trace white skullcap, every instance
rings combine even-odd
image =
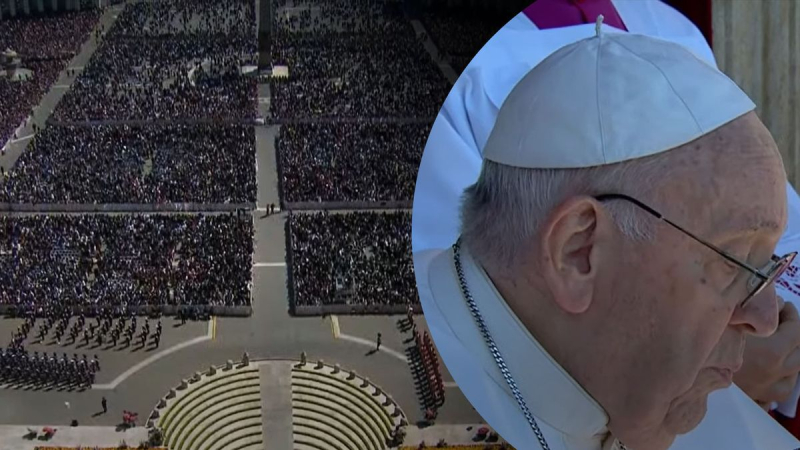
[[[495,125],[484,148],[484,158],[502,164],[525,168],[579,168],[615,163],[656,154],[690,142],[753,110],[756,105],[733,81],[680,45],[647,36],[625,33],[600,34],[598,17],[598,34],[559,49],[533,68],[513,89],[500,109]]]

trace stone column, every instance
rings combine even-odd
[[[800,104],[796,100],[800,94],[800,85],[797,81],[798,52],[800,52],[800,4],[792,0],[775,0],[760,2],[721,0],[713,0],[711,9],[713,28],[714,54],[720,70],[730,77],[758,106],[758,115],[766,127],[770,130],[780,152],[788,179],[797,190],[800,185],[800,129],[797,125],[800,114]]]
[[[9,8],[9,15],[12,17],[16,17],[17,15],[16,5],[14,1],[15,0],[7,0],[7,1]]]
[[[44,0],[36,0],[37,7],[37,11],[40,13],[43,13],[44,11]]]
[[[58,0],[51,0],[51,5],[53,13],[54,12],[58,11]]]
[[[22,5],[23,13],[27,16],[31,15],[30,14],[30,0],[23,0]]]

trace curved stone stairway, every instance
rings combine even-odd
[[[320,362],[315,364],[295,365],[292,370],[292,401],[294,450],[383,450],[387,448],[386,443],[395,427],[405,423],[405,416],[398,406],[389,396],[367,380],[351,372],[346,372],[335,366],[331,366]]]
[[[163,398],[148,420],[147,426],[163,430],[166,445],[171,450],[261,450],[268,448],[303,450],[387,450],[387,441],[396,427],[407,425],[406,417],[394,400],[367,379],[321,362],[301,364],[295,361],[271,360],[234,365],[231,361],[223,367],[212,367],[205,373],[197,373]]]
[[[178,389],[173,390],[159,405],[147,425],[155,425],[164,432],[166,446],[173,450],[263,450],[261,395],[259,369],[253,365],[235,365],[230,364],[226,367],[209,369],[205,374],[198,373],[190,380],[185,380]]]

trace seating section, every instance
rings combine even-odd
[[[350,372],[344,372],[326,365],[305,364],[295,366],[292,371],[292,398],[294,450],[385,450],[391,433],[405,420],[403,413],[391,398],[367,381]]]
[[[175,397],[167,401],[166,406],[158,410],[159,416],[157,426],[164,431],[167,446],[172,450],[263,450],[261,395],[259,370],[256,366],[249,366],[216,370],[213,375],[202,375],[198,381],[187,383],[186,388],[177,390]]]

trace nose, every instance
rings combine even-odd
[[[737,306],[731,319],[731,325],[741,325],[745,326],[747,332],[756,336],[765,337],[772,335],[777,330],[779,313],[778,298],[776,294],[774,285],[770,285],[750,300],[744,308]]]

